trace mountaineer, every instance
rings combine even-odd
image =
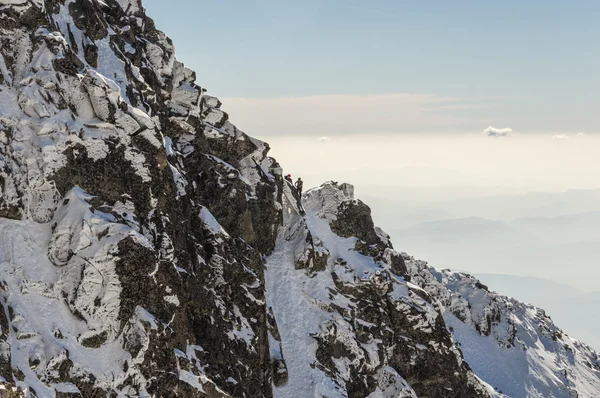
[[[303,182],[301,178],[298,178],[295,184],[295,186],[297,193],[298,197],[301,198],[302,194],[303,186]]]

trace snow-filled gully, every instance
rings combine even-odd
[[[316,307],[304,289],[309,278],[304,271],[295,269],[295,251],[297,246],[305,244],[302,232],[307,221],[304,217],[299,216],[290,191],[287,190],[284,202],[284,224],[279,233],[275,250],[267,260],[265,277],[267,296],[267,306],[273,309],[281,338],[283,354],[287,365],[289,378],[286,384],[274,389],[274,397],[279,398],[314,397],[325,395],[332,398],[342,396],[332,381],[322,371],[311,366],[316,360],[317,342],[310,337],[311,333],[317,332],[320,324],[325,320],[323,311]]]

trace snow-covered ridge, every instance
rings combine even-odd
[[[360,208],[357,214],[364,214],[365,205],[354,199],[352,185],[329,182],[306,193],[303,198],[306,217],[300,216],[290,187],[284,187],[284,221],[274,253],[267,259],[267,306],[273,311],[278,327],[277,336],[271,335],[272,355],[284,360],[287,367],[287,382],[276,388],[275,397],[315,396],[341,397],[352,396],[389,397],[444,396],[492,396],[493,391],[481,383],[462,360],[460,352],[455,348],[436,305],[423,290],[405,280],[405,268],[401,256],[390,247],[385,236],[368,243],[353,236],[339,236],[334,230],[349,232],[355,226],[353,217],[342,212],[349,203]],[[355,235],[376,231],[366,223],[360,223],[366,231],[354,230]],[[453,378],[440,377],[444,372],[454,374]]]
[[[477,375],[503,393],[512,397],[595,397],[600,390],[600,356],[589,346],[565,334],[541,309],[491,291],[473,276],[448,270],[437,270],[418,260],[404,254],[411,281],[424,289],[444,306],[444,318],[466,360]]]
[[[279,358],[287,358],[288,382],[276,389],[276,396],[294,396],[294,391],[302,391],[305,396],[320,393],[330,396],[367,396],[358,390],[355,381],[362,379],[366,386],[370,376],[379,383],[372,396],[417,396],[424,393],[422,387],[394,364],[390,368],[398,373],[395,390],[383,388],[380,372],[387,371],[381,364],[390,364],[393,358],[374,348],[381,344],[390,348],[390,336],[364,335],[358,326],[389,328],[387,321],[369,319],[371,307],[363,301],[365,289],[376,288],[378,298],[425,309],[426,318],[409,318],[403,330],[422,330],[435,334],[435,323],[442,322],[453,342],[445,348],[441,336],[421,342],[411,336],[402,335],[400,346],[411,346],[428,353],[428,366],[441,362],[429,351],[434,346],[438,355],[446,349],[462,364],[462,356],[474,373],[467,372],[467,379],[480,388],[477,392],[458,392],[454,386],[445,385],[443,391],[428,391],[433,396],[582,397],[596,397],[600,388],[600,358],[593,349],[563,333],[542,310],[490,291],[479,281],[471,276],[446,270],[440,271],[404,253],[396,253],[389,244],[387,235],[365,220],[366,206],[354,199],[351,185],[330,182],[307,192],[303,199],[306,217],[298,216],[291,191],[286,191],[284,225],[276,250],[267,263],[267,301],[278,322],[278,337],[271,340],[280,347],[274,354]],[[308,340],[309,351],[298,349],[298,339],[306,335],[316,337],[317,341]],[[368,229],[376,233],[377,239],[369,243],[356,237],[369,237]],[[327,367],[323,351],[335,357],[331,365]],[[331,343],[337,346],[337,354],[327,350]],[[393,317],[397,321],[403,317],[396,312]],[[419,361],[413,357],[410,361],[416,367]],[[359,375],[354,372],[355,367],[363,368]],[[369,376],[368,368],[378,369]],[[382,302],[374,308],[387,308]],[[345,354],[339,357],[340,346]]]

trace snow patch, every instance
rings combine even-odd
[[[200,213],[200,217],[207,229],[211,232],[216,235],[222,235],[229,238],[229,235],[219,223],[212,214],[206,207],[202,207]]]

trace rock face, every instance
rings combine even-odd
[[[85,397],[124,394],[130,396],[271,396],[272,372],[267,333],[262,254],[272,251],[281,217],[280,196],[281,179],[275,161],[267,156],[268,146],[236,129],[219,108],[221,104],[194,83],[194,73],[175,59],[172,43],[163,33],[158,32],[137,1],[2,1],[0,8],[0,181],[0,241],[2,321],[2,376],[42,397],[77,391]]]
[[[0,0],[0,365],[0,386],[16,396],[45,397],[81,396],[204,397],[480,397],[500,396],[483,379],[513,396],[593,396],[600,391],[597,354],[561,333],[539,310],[492,293],[468,276],[438,271],[393,250],[388,236],[373,224],[368,206],[354,199],[352,185],[328,183],[303,195],[306,216],[299,211],[277,162],[268,156],[269,146],[237,129],[222,110],[220,101],[195,84],[195,73],[176,60],[172,42],[156,28],[137,0]],[[518,353],[540,372],[523,377],[519,387],[509,392],[505,379],[493,379],[497,359]],[[491,343],[495,357],[475,356],[479,337]]]

